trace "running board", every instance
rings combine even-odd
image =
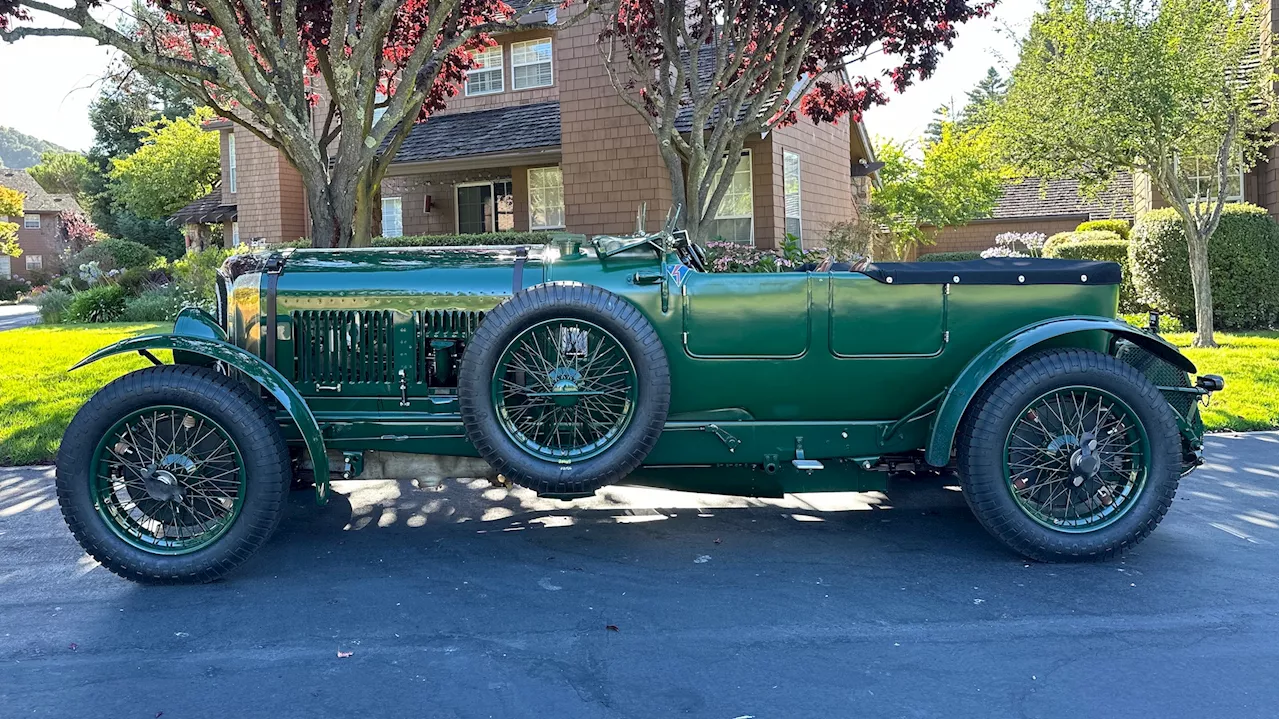
[[[792,462],[793,467],[798,470],[811,471],[824,469],[824,465],[820,461],[809,459],[794,459]]]

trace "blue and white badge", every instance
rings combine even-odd
[[[667,271],[677,285],[682,285],[683,280],[690,270],[686,265],[677,263],[678,264],[671,264],[667,266]]]

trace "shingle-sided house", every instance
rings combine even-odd
[[[26,170],[0,168],[0,186],[24,193],[23,207],[25,216],[18,218],[0,218],[19,225],[17,240],[23,254],[16,258],[0,253],[0,278],[20,277],[29,278],[33,272],[53,270],[62,247],[61,223],[60,214],[65,211],[81,212],[81,209],[73,196],[46,193]]]
[[[522,31],[500,36],[499,45],[485,52],[448,108],[415,127],[399,150],[381,187],[381,233],[386,236],[546,229],[588,234],[628,232],[634,228],[637,206],[647,201],[651,226],[661,221],[671,203],[668,174],[646,123],[614,93],[597,47],[598,24],[582,23],[557,31]],[[806,121],[749,141],[715,231],[725,238],[768,248],[779,243],[788,229],[808,242],[822,239],[829,225],[854,217],[856,195],[864,194],[871,178],[865,168],[874,158],[865,130],[859,123],[813,125]],[[308,235],[308,214],[300,176],[279,153],[254,136],[225,122],[209,126],[221,133],[223,175],[218,198],[207,198],[177,215],[184,224],[194,217],[223,224],[226,243],[291,241]]]
[[[1081,194],[1078,184],[1073,180],[1027,178],[1005,184],[995,207],[989,216],[972,221],[966,225],[927,229],[936,244],[918,248],[919,253],[979,251],[992,247],[996,235],[1008,232],[1041,232],[1047,235],[1074,229],[1083,221],[1104,219],[1134,220],[1134,179],[1129,173],[1119,173],[1104,190],[1089,198]]]

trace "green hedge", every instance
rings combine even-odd
[[[1041,251],[1041,257],[1051,257],[1056,247],[1066,244],[1082,242],[1103,241],[1119,241],[1123,239],[1117,232],[1096,230],[1092,231],[1071,231],[1057,233],[1049,237]]]
[[[540,245],[552,242],[554,235],[549,232],[499,232],[495,233],[453,235],[423,235],[396,237],[377,237],[372,240],[372,247],[425,247],[500,245]]]
[[[916,261],[921,262],[932,262],[965,261],[977,259],[981,257],[980,251],[959,251],[957,252],[943,252],[923,254],[917,257]]]
[[[1133,282],[1129,259],[1130,242],[1118,239],[1088,240],[1055,244],[1052,248],[1047,247],[1043,256],[1049,258],[1104,261],[1114,262],[1120,265],[1122,270],[1122,278],[1120,287],[1119,308],[1120,313],[1135,313],[1144,311],[1145,307],[1138,298]]]
[[[1209,257],[1215,328],[1224,330],[1274,328],[1280,318],[1280,283],[1277,279],[1277,267],[1280,263],[1277,222],[1262,208],[1247,204],[1225,205],[1219,226],[1209,242]],[[1194,301],[1188,259],[1188,249],[1181,220],[1174,209],[1166,208],[1145,213],[1134,228],[1130,256],[1136,289],[1142,299],[1158,310],[1179,318],[1187,327],[1194,326]]]
[[[99,268],[105,271],[112,269],[146,268],[156,260],[156,252],[149,247],[133,241],[115,238],[108,238],[93,243],[69,259],[68,265],[71,272],[77,271],[80,265],[95,261],[99,262]]]
[[[1076,232],[1095,231],[1108,231],[1115,232],[1122,239],[1127,241],[1131,239],[1131,231],[1129,221],[1121,219],[1108,219],[1104,220],[1094,220],[1084,222],[1077,226]]]

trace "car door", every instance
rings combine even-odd
[[[805,273],[709,273],[689,272],[681,286],[684,312],[684,347],[689,356],[704,358],[789,358],[803,356],[809,348],[811,332],[810,306],[811,298],[809,275]]]
[[[946,317],[947,289],[944,285],[922,284],[885,284],[857,272],[843,272],[830,275],[830,351],[836,357],[933,356],[941,352],[947,339]]]

